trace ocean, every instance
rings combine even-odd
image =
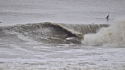
[[[0,70],[125,70],[125,8],[124,10],[125,5],[125,1],[123,0],[3,0],[1,1],[0,2]],[[107,15],[109,15],[109,19],[106,19]]]

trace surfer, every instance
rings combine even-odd
[[[69,35],[67,34],[64,35],[65,37]]]
[[[76,36],[77,35],[73,35],[68,33],[69,34],[65,34],[64,36],[66,41],[74,42],[77,43],[81,43],[81,38]]]
[[[106,17],[107,21],[109,21],[109,15]]]
[[[66,37],[66,40],[70,40],[74,38],[71,37],[67,35],[69,34],[65,34],[64,37]]]
[[[105,18],[108,20],[109,19],[109,15]]]

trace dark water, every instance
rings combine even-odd
[[[76,25],[72,24],[67,24],[67,25],[59,23],[61,24],[59,24],[47,22],[43,23],[25,24],[21,25],[9,26],[1,27],[0,31],[1,33],[0,35],[2,40],[3,41],[7,39],[2,39],[3,38],[7,38],[11,39],[11,42],[17,42],[19,40],[26,41],[21,39],[22,38],[19,38],[20,35],[26,38],[39,42],[48,44],[52,43],[50,44],[63,44],[74,43],[78,44],[78,43],[80,44],[81,43],[81,39],[84,39],[84,35],[90,33],[96,33],[96,31],[100,29],[102,27],[107,27],[110,25],[104,24],[74,24]],[[67,39],[68,37],[72,37],[76,38],[74,40],[66,41],[66,37]],[[66,36],[64,35],[69,34]],[[67,27],[70,26],[70,28]]]

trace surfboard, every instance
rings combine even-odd
[[[68,41],[73,40],[75,39],[73,37],[69,37],[65,39]]]

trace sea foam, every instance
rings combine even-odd
[[[97,33],[93,34],[88,34],[84,35],[84,40],[81,42],[84,43],[86,45],[96,45],[109,44],[120,45],[124,45],[125,43],[125,20],[121,19],[123,20],[116,19],[118,20],[115,20],[115,23],[112,23],[111,26],[110,26],[106,28],[105,27],[100,29]]]

